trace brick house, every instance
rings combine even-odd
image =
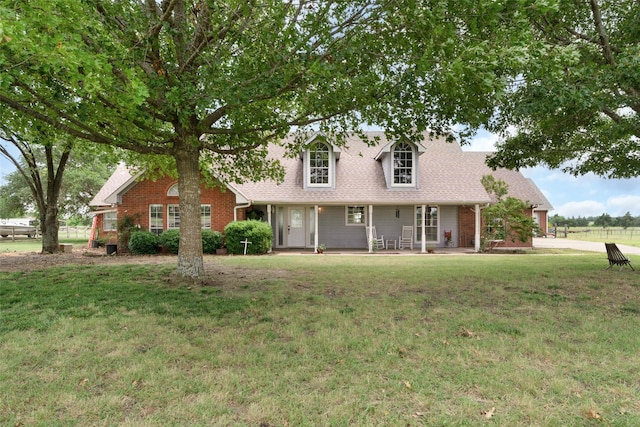
[[[404,139],[387,140],[382,132],[368,132],[368,136],[380,138],[377,145],[369,146],[356,136],[349,137],[344,145],[338,146],[322,134],[315,135],[308,140],[299,156],[292,158],[285,155],[283,146],[274,144],[270,148],[270,156],[279,159],[285,170],[284,182],[279,183],[269,180],[227,186],[227,191],[202,187],[202,227],[222,231],[229,221],[245,219],[247,211],[258,212],[263,220],[270,223],[274,231],[274,248],[316,248],[320,243],[332,248],[370,248],[371,230],[366,225],[375,225],[377,235],[393,246],[397,246],[403,225],[411,227],[412,247],[424,253],[426,246],[479,248],[482,225],[481,210],[494,201],[481,184],[482,175],[491,174],[509,184],[509,195],[528,202],[528,212],[546,233],[547,212],[553,208],[533,181],[524,177],[520,172],[503,169],[491,170],[485,163],[487,153],[463,151],[459,144],[431,138],[425,133],[423,141],[417,144]],[[156,181],[142,180],[131,174],[121,165],[90,204],[97,209],[96,229],[113,236],[115,221],[124,214],[137,215],[141,228],[157,232],[179,226],[177,179],[163,178]],[[506,239],[497,246],[532,246],[532,241],[524,243]]]

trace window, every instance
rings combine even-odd
[[[211,206],[209,205],[201,205],[201,228],[206,229],[210,229],[211,227]]]
[[[414,183],[413,179],[414,173],[413,150],[410,144],[406,143],[397,143],[393,150],[393,185],[413,185]]]
[[[178,197],[179,196],[178,185],[176,182],[175,184],[171,186],[167,192],[167,196],[176,197]]]
[[[161,234],[163,230],[163,205],[149,205],[149,230],[157,234]]]
[[[505,224],[502,218],[487,218],[486,223],[487,221],[486,228],[486,236],[488,240],[505,240],[506,236],[506,229]]]
[[[168,213],[167,228],[170,229],[175,229],[180,227],[180,218],[179,205],[168,205]]]
[[[427,206],[425,214],[425,231],[426,241],[438,241],[438,207],[434,206]],[[421,242],[422,232],[422,207],[418,206],[420,207],[416,207],[416,221],[417,241]]]
[[[323,142],[315,142],[308,147],[308,186],[320,186],[325,187],[330,185],[330,167],[331,153],[328,145]]]
[[[103,230],[106,231],[113,231],[117,230],[117,212],[105,212],[103,218]]]
[[[366,225],[366,210],[365,206],[346,206],[346,225]]]

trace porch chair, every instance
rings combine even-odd
[[[402,226],[402,230],[401,235],[399,239],[399,249],[403,249],[409,247],[412,251],[413,249],[413,226]]]
[[[615,243],[605,243],[609,265],[606,269],[611,269],[613,265],[621,266],[619,270],[622,270],[625,265],[628,265],[634,272],[635,270],[631,265],[630,259],[623,255]]]
[[[371,228],[372,244],[372,248],[375,249],[385,249],[384,240],[384,236],[377,237],[377,234],[375,226],[366,226],[365,229],[366,234],[367,248],[370,247],[368,243],[370,238],[370,230]]]

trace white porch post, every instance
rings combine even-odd
[[[317,249],[319,245],[318,225],[319,215],[319,206],[315,204],[314,209],[314,252],[317,253]]]
[[[480,241],[481,219],[481,212],[480,205],[476,203],[475,208],[475,229],[474,244],[474,248],[475,252],[479,252],[480,250]]]
[[[421,233],[421,253],[426,253],[426,222],[425,224],[426,216],[426,205],[422,205],[421,208],[421,222],[422,226]]]
[[[271,211],[272,209],[272,205],[268,204],[267,207],[267,223],[271,226],[273,227],[272,220],[272,215]],[[268,252],[271,253],[273,248],[273,242],[275,239],[275,234],[272,239],[272,243],[270,248],[269,248]],[[275,227],[272,229],[275,230]]]
[[[373,253],[373,231],[372,233],[373,227],[372,229],[373,223],[373,205],[369,205],[368,208],[368,218],[369,232],[367,237],[368,239],[368,251],[369,253]]]

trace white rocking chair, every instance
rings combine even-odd
[[[384,236],[377,237],[376,229],[375,226],[365,226],[366,235],[366,239],[368,243],[371,238],[371,245],[373,249],[385,249]],[[369,244],[367,244],[367,248],[369,248]]]
[[[413,251],[413,226],[403,226],[401,235],[399,239],[399,249],[409,248]]]

